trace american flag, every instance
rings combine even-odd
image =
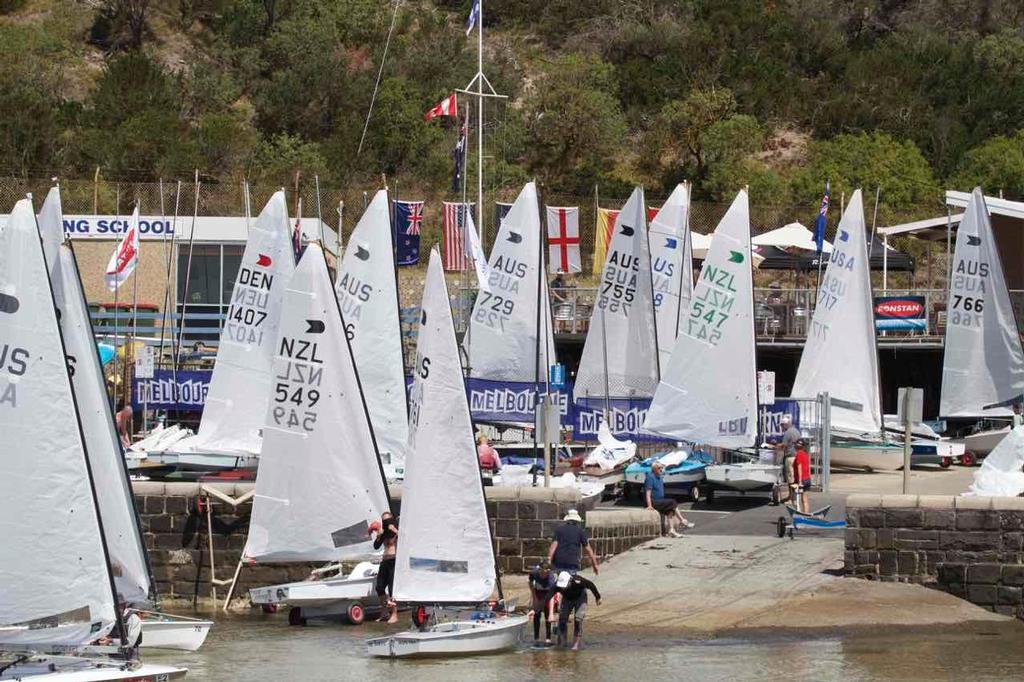
[[[444,271],[463,271],[467,269],[469,260],[466,253],[465,236],[462,226],[462,220],[460,207],[465,207],[473,215],[473,203],[463,204],[459,202],[443,202],[442,239],[442,263]]]
[[[395,201],[395,222],[397,262],[399,266],[415,265],[419,259],[420,238],[424,207],[424,201]]]
[[[830,182],[827,180],[824,194],[821,201],[820,208],[815,223],[814,239],[817,253],[821,254],[823,247],[825,236],[825,232],[827,221],[827,215],[830,199]]]

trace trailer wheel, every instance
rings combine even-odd
[[[362,603],[358,601],[355,601],[348,605],[346,612],[346,617],[349,623],[353,625],[359,625],[363,623],[365,619],[365,609]]]
[[[948,469],[951,465],[952,461],[952,457],[942,457],[940,461],[940,468],[944,469]]]
[[[976,465],[977,461],[977,457],[974,452],[969,451],[965,451],[960,458],[960,462],[962,466],[968,467],[972,467]]]
[[[776,484],[772,486],[771,493],[771,503],[774,507],[781,503],[781,490],[780,485]]]
[[[289,626],[305,626],[307,623],[306,618],[302,615],[302,611],[300,607],[293,607],[289,610],[288,617]]]
[[[784,538],[786,534],[787,530],[787,522],[785,517],[781,516],[777,518],[777,534],[779,538]]]
[[[261,607],[262,612],[266,614],[273,614],[278,612],[278,604],[262,604]]]
[[[695,504],[700,501],[701,495],[699,487],[700,486],[694,485],[689,489],[688,494],[691,502]]]

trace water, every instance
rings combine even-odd
[[[363,645],[364,639],[387,631],[383,626],[368,624],[360,627],[326,624],[293,629],[279,616],[221,616],[201,651],[193,654],[171,652],[146,654],[146,661],[182,664],[191,670],[187,680],[328,681],[351,679],[394,682],[400,679],[446,682],[503,680],[532,681],[585,680],[589,682],[636,679],[641,682],[683,679],[716,680],[905,680],[965,679],[977,680],[1024,680],[1024,627],[993,627],[978,632],[913,633],[839,636],[810,639],[803,636],[745,639],[689,640],[631,634],[596,633],[587,638],[587,648],[580,652],[526,649],[496,656],[421,661],[392,661],[367,658]]]

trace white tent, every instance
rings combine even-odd
[[[794,222],[752,238],[752,243],[757,246],[773,246],[784,250],[793,249],[799,249],[813,252],[817,251],[813,232],[798,222]],[[826,253],[831,253],[832,245],[825,239],[822,251]]]
[[[693,258],[699,260],[705,260],[710,247],[712,235],[708,235],[692,232],[691,235],[691,245]],[[756,269],[764,261],[764,257],[752,252],[751,254],[753,265]]]

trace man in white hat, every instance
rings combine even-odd
[[[577,509],[569,509],[564,518],[565,523],[558,527],[555,531],[548,555],[548,561],[556,572],[564,571],[574,575],[581,569],[582,554],[585,549],[596,576],[599,572],[598,561],[592,548],[589,544],[589,538],[581,525],[582,519]]]
[[[558,576],[554,586],[550,588],[544,598],[549,601],[556,594],[561,594],[561,603],[559,613],[557,646],[561,647],[567,643],[567,628],[569,616],[573,614],[574,622],[574,637],[573,650],[579,650],[582,645],[582,629],[587,609],[587,590],[593,593],[598,607],[601,602],[601,596],[599,590],[593,582],[579,575],[572,575],[566,571],[562,571]]]

